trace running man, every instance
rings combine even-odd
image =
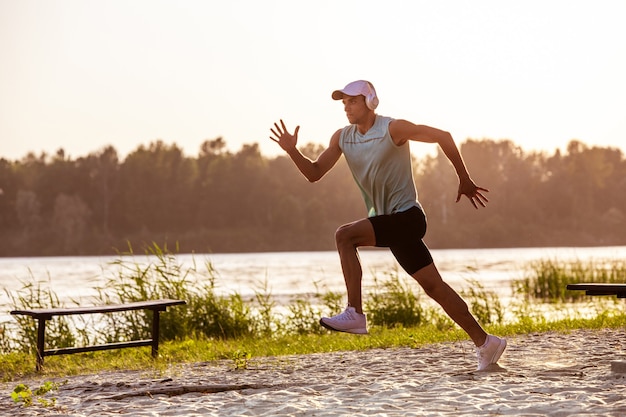
[[[497,362],[506,347],[506,340],[486,333],[470,312],[466,303],[442,278],[423,239],[426,231],[426,217],[418,200],[411,168],[409,140],[438,144],[453,165],[459,178],[457,203],[464,194],[476,209],[485,206],[488,200],[483,193],[489,190],[476,185],[471,178],[460,153],[450,133],[435,128],[375,114],[379,101],[372,83],[359,79],[332,93],[332,99],[342,101],[349,125],[336,131],[331,138],[328,146],[314,162],[303,155],[297,148],[299,125],[291,135],[282,119],[271,128],[272,138],[285,151],[308,181],[316,182],[329,172],[343,154],[362,194],[368,210],[368,217],[340,226],[336,232],[335,238],[347,291],[348,305],[343,312],[335,316],[321,318],[320,324],[331,330],[359,334],[367,334],[367,320],[362,308],[362,271],[357,248],[367,246],[388,247],[404,270],[416,280],[428,295],[438,303],[455,323],[467,333],[477,347],[478,369],[482,370]]]

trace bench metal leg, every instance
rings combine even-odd
[[[152,348],[151,352],[154,359],[158,356],[159,334],[160,311],[155,309],[153,311],[152,335]]]
[[[45,339],[45,335],[46,319],[44,318],[38,318],[37,341],[37,350],[36,355],[37,353],[36,364],[36,371],[38,372],[42,370],[44,359]]]

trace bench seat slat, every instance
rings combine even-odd
[[[75,315],[83,314],[106,313],[146,309],[164,311],[169,306],[185,304],[184,300],[161,299],[155,300],[135,302],[124,304],[116,304],[95,306],[58,308],[32,309],[14,310],[10,313],[14,315],[27,315],[36,318],[51,318],[52,316]]]
[[[618,283],[578,283],[576,284],[568,284],[566,288],[569,290],[578,290],[585,291],[587,295],[594,296],[604,296],[615,295],[619,298],[626,298],[626,283],[622,284]]]

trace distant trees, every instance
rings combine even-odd
[[[511,141],[468,140],[460,147],[474,180],[490,189],[488,209],[476,211],[467,203],[455,208],[452,203],[457,188],[450,184],[456,181],[450,169],[444,169],[445,157],[438,155],[435,163],[431,161],[424,175],[416,177],[421,198],[429,215],[430,224],[439,231],[428,235],[429,244],[439,247],[485,247],[607,245],[626,243],[626,237],[623,232],[626,228],[626,162],[621,151],[615,148],[588,147],[579,141],[570,142],[566,154],[562,155],[558,150],[552,155],[536,152],[525,152]],[[444,202],[435,188],[437,181],[431,175],[445,175],[445,192],[449,194]]]
[[[228,152],[223,137],[202,143],[197,157],[186,157],[179,147],[158,141],[138,148],[121,161],[112,146],[72,161],[61,149],[54,155],[28,155],[20,161],[0,160],[0,256],[110,254],[117,249],[125,250],[129,241],[135,249],[147,243],[179,243],[183,252],[228,252],[302,250],[328,250],[334,248],[334,231],[339,225],[365,215],[365,207],[344,159],[318,184],[309,184],[286,156],[267,158],[261,155],[257,144],[243,146],[237,153]],[[431,247],[446,248],[626,244],[626,161],[620,149],[590,147],[579,141],[571,141],[565,153],[525,152],[511,141],[467,140],[460,147],[475,182],[490,189],[488,208],[477,211],[465,201],[455,204],[458,181],[452,167],[441,151],[433,156],[414,156],[414,170],[419,197],[427,212],[429,227],[427,242]],[[303,152],[314,159],[323,148],[310,143],[302,148]]]

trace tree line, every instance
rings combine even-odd
[[[245,145],[237,152],[228,151],[224,140],[220,137],[203,142],[196,157],[185,156],[180,147],[160,141],[140,146],[122,160],[112,146],[73,160],[61,149],[54,155],[29,155],[18,161],[0,160],[0,256],[100,255],[127,251],[129,247],[140,248],[153,242],[179,247],[180,252],[208,253],[334,249],[334,232],[338,226],[366,215],[364,203],[344,159],[317,184],[308,183],[286,155],[269,158],[262,155],[257,144]],[[571,141],[564,152],[557,150],[553,153],[525,151],[510,140],[469,139],[459,146],[475,183],[490,189],[488,207],[477,211],[466,200],[455,204],[458,181],[454,169],[440,150],[435,154],[413,155],[413,167],[419,198],[427,213],[429,230],[425,239],[431,248],[626,245],[626,159],[619,148],[591,147],[577,140]],[[314,159],[323,148],[309,143],[301,150]]]

